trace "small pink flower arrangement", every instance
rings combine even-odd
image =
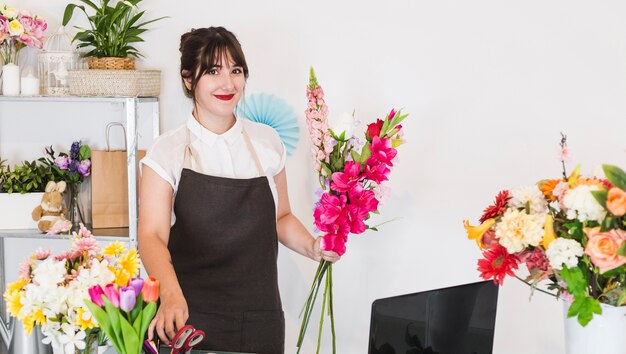
[[[17,64],[17,57],[19,50],[25,47],[37,48],[41,49],[43,45],[44,32],[47,28],[47,24],[45,20],[24,10],[18,10],[7,5],[0,3],[0,63],[5,64],[12,63]]]
[[[346,245],[349,234],[362,234],[368,229],[377,230],[366,223],[372,213],[378,213],[379,199],[384,192],[382,183],[387,180],[395,161],[397,153],[396,147],[402,144],[402,128],[400,124],[408,115],[392,109],[386,117],[368,125],[364,138],[365,144],[358,150],[358,138],[351,136],[346,136],[345,132],[335,132],[327,126],[328,109],[323,98],[324,94],[312,68],[307,89],[308,106],[305,112],[312,145],[312,153],[316,171],[323,191],[314,211],[315,226],[322,232],[321,248],[342,255],[346,252]],[[335,350],[334,318],[332,311],[332,264],[322,259],[320,263],[306,303],[297,346],[300,351],[317,293],[323,281],[325,285],[323,303],[328,305],[332,331],[333,354]],[[322,316],[325,308],[323,304]],[[320,322],[320,336],[322,327]],[[320,343],[318,339],[318,353]]]
[[[568,317],[577,317],[579,323],[584,326],[595,316],[602,313],[600,303],[616,306],[626,306],[626,229],[626,172],[616,166],[603,165],[604,176],[581,177],[578,166],[569,176],[564,168],[567,155],[566,139],[562,136],[560,160],[563,166],[562,178],[541,180],[535,184],[502,191],[496,196],[494,204],[486,208],[479,220],[479,225],[473,226],[466,220],[464,224],[469,239],[474,240],[483,252],[483,258],[478,261],[478,269],[481,277],[501,285],[506,277],[513,276],[527,283],[534,289],[569,301]],[[525,264],[529,274],[524,280],[515,274],[521,264]],[[547,289],[557,292],[556,294],[537,288],[540,283],[547,283]]]

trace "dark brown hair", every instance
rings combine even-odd
[[[222,27],[211,27],[205,28],[194,29],[182,35],[180,44],[181,60],[180,72],[184,91],[186,96],[193,99],[195,96],[195,90],[198,82],[203,75],[216,66],[220,65],[223,58],[228,57],[233,61],[235,65],[243,68],[244,76],[247,80],[249,74],[247,65],[243,51],[239,42],[234,34]],[[189,81],[192,89],[188,89],[185,85],[185,80]]]

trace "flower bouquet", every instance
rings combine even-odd
[[[69,187],[70,201],[68,211],[68,219],[71,221],[73,229],[78,229],[80,225],[85,219],[78,205],[78,200],[79,188],[84,179],[90,175],[91,171],[91,150],[89,146],[81,143],[80,141],[74,141],[71,146],[69,155],[65,153],[61,153],[57,156],[52,146],[45,148],[46,156],[38,159],[50,168],[53,177],[55,181],[65,181]]]
[[[583,327],[592,320],[594,314],[602,314],[600,303],[616,306],[626,305],[626,220],[626,173],[616,166],[603,165],[604,176],[582,177],[578,167],[568,176],[562,156],[563,174],[561,178],[542,180],[535,184],[502,191],[496,196],[494,204],[485,209],[478,226],[471,226],[467,220],[463,222],[469,239],[474,239],[483,253],[483,259],[478,261],[478,270],[483,279],[493,279],[495,283],[502,285],[506,276],[514,276],[540,291],[571,301],[567,317],[577,316],[578,321]],[[524,280],[514,274],[521,263],[526,264],[529,274]],[[543,282],[554,294],[536,287]],[[560,145],[566,153],[565,136]]]
[[[43,45],[44,32],[47,28],[47,24],[45,20],[35,15],[35,16],[26,11],[20,11],[5,4],[0,3],[0,64],[4,65],[9,63],[18,64],[18,54],[21,49],[27,46],[32,48],[35,47],[41,49]]]
[[[321,249],[334,251],[341,256],[345,253],[349,234],[361,234],[368,229],[377,230],[365,224],[371,213],[378,213],[378,208],[383,188],[382,183],[387,180],[397,153],[395,148],[402,143],[402,128],[400,124],[408,115],[392,110],[384,120],[378,119],[367,127],[364,144],[352,136],[346,136],[345,132],[335,132],[329,129],[327,119],[328,112],[322,88],[318,83],[313,69],[311,69],[309,84],[307,88],[308,108],[305,112],[312,143],[312,152],[319,181],[323,191],[314,211],[315,226],[323,233],[321,244]],[[322,299],[322,312],[318,335],[317,350],[319,354],[321,334],[324,318],[324,312],[327,308],[331,324],[333,353],[336,352],[332,295],[332,264],[322,259],[319,265],[305,305],[297,346],[300,351],[304,337],[320,287],[324,282],[324,293]]]
[[[84,300],[89,298],[89,289],[94,286],[103,286],[112,282],[124,285],[139,272],[139,259],[135,249],[128,250],[119,242],[115,242],[102,249],[88,230],[81,226],[80,232],[72,234],[70,250],[54,257],[50,250],[39,249],[20,267],[18,281],[8,284],[4,297],[10,315],[23,321],[24,328],[29,334],[35,325],[40,325],[45,336],[43,343],[51,343],[53,347],[60,348],[67,354],[74,354],[76,350],[90,349],[93,341],[97,340],[99,327]]]
[[[107,284],[104,289],[99,285],[95,285],[89,289],[91,301],[86,299],[85,303],[103,330],[110,339],[118,354],[140,354],[143,346],[143,339],[150,323],[156,312],[156,302],[159,292],[159,281],[150,276],[147,280],[136,278],[130,279],[126,286],[117,287],[115,283]]]

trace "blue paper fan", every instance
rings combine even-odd
[[[237,108],[237,114],[252,121],[262,123],[270,126],[276,130],[285,146],[289,156],[293,152],[297,144],[299,137],[299,127],[296,114],[286,101],[274,95],[265,93],[249,95],[242,100]]]

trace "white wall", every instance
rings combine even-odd
[[[625,120],[626,74],[626,22],[622,20],[626,5],[623,1],[398,1],[241,1],[219,2],[194,0],[180,1],[150,0],[143,3],[150,17],[169,15],[168,19],[153,26],[141,48],[146,57],[139,67],[163,69],[162,104],[162,125],[167,130],[183,122],[189,106],[180,89],[178,74],[178,41],[181,34],[192,27],[222,25],[237,33],[246,53],[251,73],[247,92],[269,92],[284,98],[299,113],[306,108],[305,90],[309,66],[313,65],[327,94],[331,115],[356,110],[359,119],[366,121],[379,117],[393,107],[402,107],[412,115],[405,125],[407,144],[399,149],[400,162],[391,176],[392,197],[382,209],[381,220],[401,218],[376,232],[350,238],[347,255],[334,269],[338,350],[342,353],[366,353],[371,301],[378,298],[479,280],[475,262],[480,255],[473,242],[467,241],[460,221],[469,217],[474,223],[499,190],[560,175],[556,154],[560,131],[567,133],[574,159],[587,173],[603,162],[626,166]],[[529,304],[527,287],[514,279],[507,279],[500,295],[494,353],[564,353],[561,305],[548,297],[537,293]],[[287,322],[287,348],[293,348],[299,326],[297,319],[316,265],[282,248],[280,256],[280,283]],[[306,225],[312,225],[311,212],[316,184],[308,153],[308,142],[304,133],[296,152],[287,162],[292,207]],[[66,0],[22,0],[8,2],[16,7],[27,8],[48,18],[52,32],[60,21]],[[312,352],[315,328],[311,328],[304,353]],[[77,132],[51,136],[58,141],[71,141]],[[33,131],[24,129],[19,134],[26,136]],[[86,122],[93,113],[83,113]],[[33,108],[44,115],[45,108]],[[63,125],[64,117],[54,121]]]

